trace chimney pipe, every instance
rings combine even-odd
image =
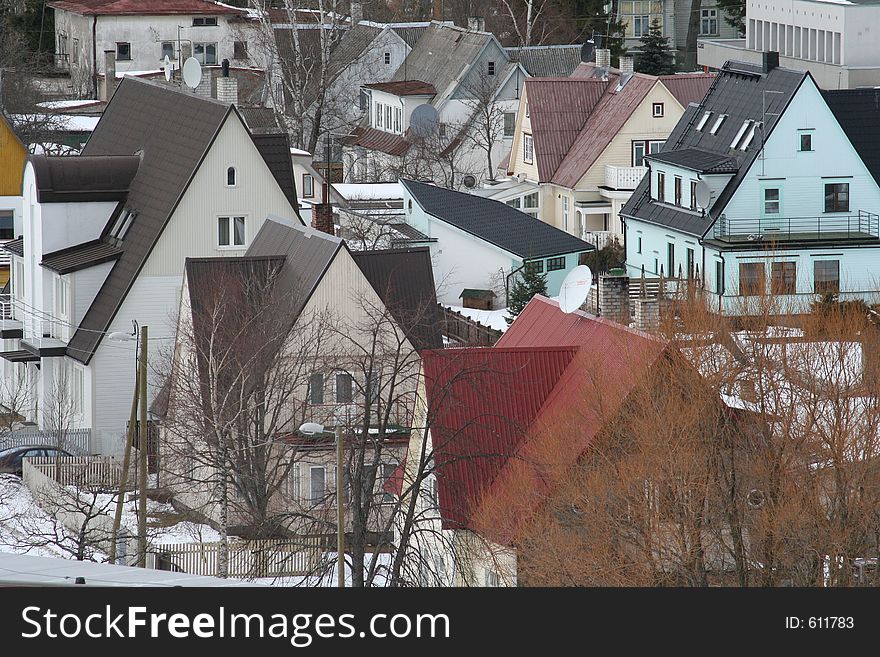
[[[356,25],[364,19],[363,10],[363,6],[361,2],[351,1],[351,22],[353,26]]]
[[[228,104],[238,104],[237,82],[237,78],[233,77],[218,77],[216,80],[216,99],[221,102]]]
[[[632,55],[621,55],[619,59],[620,63],[619,68],[621,74],[630,73],[634,73],[634,59]]]
[[[779,51],[764,51],[762,54],[762,69],[765,74],[779,66]]]
[[[476,31],[481,32],[485,31],[485,18],[478,16],[469,16],[468,19],[468,27],[469,31]]]
[[[112,97],[116,87],[116,54],[115,50],[105,50],[104,53],[105,74],[104,79],[104,92],[102,100],[109,102]]]
[[[431,6],[432,10],[432,20],[441,21],[443,20],[443,16],[442,5],[443,0],[432,0]]]
[[[320,203],[312,205],[312,227],[317,230],[335,236],[335,231],[333,209],[332,203]]]
[[[610,49],[599,48],[595,50],[596,61],[596,65],[601,68],[609,68],[611,64],[611,53]]]

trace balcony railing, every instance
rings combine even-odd
[[[56,69],[65,71],[69,69],[69,55],[65,53],[54,53],[54,65]]]
[[[624,190],[634,190],[641,180],[647,171],[647,167],[642,166],[634,167],[623,167],[612,165],[605,165],[605,186],[613,189]]]
[[[584,231],[581,236],[581,239],[595,246],[596,250],[601,250],[610,244],[615,241],[622,241],[617,234],[612,231]]]
[[[727,242],[818,241],[849,239],[880,239],[880,215],[861,210],[855,215],[833,215],[814,217],[767,218],[747,219],[739,218],[731,219],[721,215],[715,223],[713,231],[714,239]]]

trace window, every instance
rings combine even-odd
[[[781,210],[780,206],[781,202],[781,193],[779,188],[765,188],[763,191],[763,215],[779,215]]]
[[[652,103],[652,116],[656,118],[660,118],[664,116],[664,103]]]
[[[72,47],[70,55],[71,55],[71,60],[73,64],[78,64],[79,44],[79,38],[72,38]]]
[[[375,371],[368,372],[366,383],[366,399],[368,404],[372,405],[376,403],[379,399],[381,388],[379,373]]]
[[[402,112],[400,107],[394,107],[394,130],[397,134],[401,132],[401,120]]]
[[[55,313],[62,318],[68,318],[69,314],[69,282],[61,276],[54,278],[55,308]]]
[[[527,102],[525,105],[525,117],[528,118],[530,117],[529,106]]]
[[[696,126],[696,131],[702,131],[702,130],[712,115],[712,111],[706,111],[703,115],[699,121]]]
[[[317,372],[311,374],[309,381],[309,403],[313,405],[319,405],[324,403],[324,377],[322,373]]]
[[[523,159],[525,163],[529,164],[533,163],[533,139],[531,134],[524,133],[523,138]]]
[[[247,41],[233,41],[233,59],[243,60],[247,59],[248,55],[247,50]]]
[[[713,125],[710,131],[711,134],[717,134],[718,131],[723,124],[728,115],[722,113],[716,120]]]
[[[523,209],[537,209],[539,206],[539,196],[538,192],[533,192],[522,197],[523,201]]]
[[[81,414],[83,409],[83,369],[75,365],[71,365],[70,388],[71,400],[74,414]]]
[[[300,465],[297,463],[292,465],[288,473],[287,490],[288,497],[293,500],[299,500],[301,495],[300,488]]]
[[[640,235],[637,239],[637,253],[640,254],[642,253],[642,238]]]
[[[719,260],[720,261],[716,261],[715,274],[715,280],[716,286],[715,290],[718,295],[722,295],[725,290],[725,282],[724,269],[723,262]]]
[[[697,180],[690,180],[690,193],[689,206],[691,210],[697,210],[696,199]]]
[[[389,131],[392,130],[392,107],[393,106],[389,105],[384,106],[385,112],[385,126]]]
[[[771,266],[771,292],[775,295],[788,295],[796,293],[796,279],[797,263],[793,261],[788,261],[784,262],[773,262]]]
[[[369,106],[369,93],[362,89],[359,95],[359,109],[362,111],[366,111]]]
[[[819,260],[814,262],[814,289],[817,294],[832,293],[838,293],[840,290],[839,265],[839,260]]]
[[[24,266],[23,262],[15,261],[13,284],[15,295],[18,299],[24,299],[25,294],[24,293],[25,281]]]
[[[389,52],[384,52],[384,64],[386,65],[390,65],[391,63],[391,53]]]
[[[226,186],[231,187],[236,186],[237,182],[236,170],[235,167],[228,167],[226,174]]]
[[[569,198],[563,195],[562,200],[563,229],[568,232],[569,226]]]
[[[168,57],[170,61],[175,59],[175,54],[174,43],[170,41],[165,41],[161,43],[161,48],[160,61],[164,61],[164,57]]]
[[[131,47],[129,42],[116,42],[116,57],[117,61],[131,60]]]
[[[218,246],[223,247],[241,247],[245,245],[245,216],[223,216],[218,218]]]
[[[136,213],[130,210],[123,210],[117,217],[109,232],[109,236],[118,240],[123,240],[127,232],[137,215]]]
[[[521,205],[521,197],[517,197],[506,201],[506,204],[517,209],[520,209]]]
[[[640,166],[644,166],[644,160],[647,145],[645,141],[634,141],[632,144],[632,166],[636,167]]]
[[[489,61],[487,67],[487,73],[490,77],[495,75],[495,61]]]
[[[317,503],[324,499],[326,492],[326,468],[322,466],[312,466],[310,469],[310,494],[309,498],[312,503]]]
[[[547,271],[555,271],[565,269],[565,257],[564,256],[560,257],[556,257],[548,259],[547,264]]]
[[[671,278],[675,276],[675,247],[674,243],[667,243],[667,252],[666,275],[667,277]]]
[[[193,55],[200,64],[205,65],[217,65],[217,43],[193,43]]]
[[[447,124],[442,122],[439,125],[438,133],[441,138],[445,138],[447,134]]]
[[[674,204],[677,206],[681,206],[682,202],[682,179],[678,176],[674,176]]]
[[[380,490],[382,491],[381,502],[383,504],[393,504],[395,501],[395,494],[385,491],[385,485],[391,478],[396,468],[395,464],[387,463],[383,463],[381,466],[381,477],[379,482]]]
[[[9,240],[14,239],[14,213],[10,210],[0,210],[0,240]]]
[[[657,190],[656,197],[658,201],[663,202],[665,199],[665,174],[662,172],[657,172]]]
[[[825,185],[825,197],[824,212],[849,212],[849,183],[829,183]]]
[[[302,174],[302,182],[303,198],[310,198],[314,196],[314,180],[312,174]]]
[[[736,149],[741,139],[745,133],[749,128],[754,121],[749,120],[745,120],[733,139],[729,148]]]
[[[808,152],[812,151],[812,133],[806,132],[808,133],[801,133],[799,141],[799,150],[802,152]]]
[[[513,112],[504,112],[504,129],[503,136],[508,139],[514,135],[516,118],[516,114]]]
[[[376,103],[376,127],[381,128],[383,127],[383,120],[384,116],[383,105],[379,103]]]
[[[633,36],[640,37],[647,35],[649,33],[650,25],[650,17],[647,15],[642,15],[638,16],[633,16],[632,26],[633,24]]]
[[[194,17],[192,21],[192,26],[217,26],[219,20],[215,17]]]
[[[761,128],[762,124],[761,122],[752,122],[752,124],[747,135],[738,148],[744,152],[752,142],[757,131]]]
[[[525,263],[525,269],[531,272],[536,273],[543,273],[544,269],[543,260],[533,260]]]
[[[765,276],[764,263],[739,263],[740,293],[741,296],[749,296],[762,295],[765,290]]]
[[[351,403],[353,399],[353,379],[351,374],[347,373],[338,373],[336,376],[336,403]]]
[[[485,570],[485,587],[501,587],[501,579],[498,573],[492,570]]]
[[[686,264],[687,276],[689,279],[693,279],[695,275],[695,253],[694,249],[690,248],[686,248]]]
[[[702,36],[714,36],[718,34],[718,26],[717,9],[701,9],[700,29],[699,34]]]

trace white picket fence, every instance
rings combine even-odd
[[[230,541],[228,553],[228,575],[232,577],[252,578],[257,577],[277,577],[301,575],[313,572],[318,564],[322,554],[321,539],[309,537],[293,539],[270,539],[247,541]],[[155,568],[183,572],[195,575],[217,576],[221,542],[206,543],[184,543],[156,545],[154,549]]]
[[[81,488],[99,489],[111,491],[117,489],[122,476],[122,461],[113,457],[91,456],[82,457],[41,457],[24,459],[48,478],[63,486],[75,486]],[[135,481],[134,465],[129,470],[127,484],[130,490],[134,487]],[[132,464],[137,463],[136,450],[133,449]]]

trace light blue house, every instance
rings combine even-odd
[[[405,220],[409,227],[417,232],[407,241],[426,244],[430,247],[438,300],[443,304],[458,305],[463,290],[497,290],[501,292],[497,305],[504,307],[503,294],[526,265],[546,274],[548,296],[556,296],[567,273],[581,262],[582,255],[596,247],[588,243],[501,202],[416,181],[401,179]]]
[[[647,158],[650,170],[623,210],[628,273],[632,277],[700,278],[708,305],[722,314],[746,315],[764,311],[769,298],[773,314],[795,314],[808,311],[811,302],[828,292],[838,294],[841,300],[863,299],[869,303],[880,302],[880,186],[880,111],[874,89],[821,92],[809,73],[778,68],[778,53],[764,53],[764,66],[727,62],[701,104],[689,106],[661,152]]]

